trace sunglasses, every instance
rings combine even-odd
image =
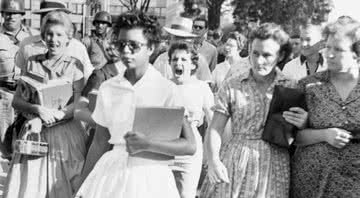
[[[197,29],[201,30],[205,28],[204,26],[198,25],[193,25],[193,29]]]
[[[146,43],[136,42],[138,41],[126,40],[119,40],[115,42],[115,44],[117,48],[119,51],[123,51],[125,49],[126,45],[132,53],[136,53],[140,51],[141,47],[148,45]]]

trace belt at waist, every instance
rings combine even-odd
[[[114,144],[112,151],[113,152],[119,152],[127,156],[128,161],[128,165],[134,166],[149,165],[161,165],[168,166],[168,165],[173,163],[173,160],[165,161],[153,160],[151,159],[138,157],[130,156],[126,150],[126,145],[124,144]]]

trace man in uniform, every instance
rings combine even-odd
[[[37,36],[32,36],[27,38],[20,43],[19,47],[20,47],[16,57],[15,58],[15,63],[19,68],[23,68],[26,64],[27,59],[32,56],[40,54],[46,52],[47,48],[45,43],[42,39],[40,35],[35,35]],[[75,38],[71,39],[67,48],[66,53],[78,59],[82,63],[83,67],[83,71],[85,80],[89,77],[92,72],[93,68],[89,58],[88,54],[84,45]],[[41,21],[47,13],[57,10],[58,11],[62,11],[68,14],[72,12],[67,9],[65,4],[61,1],[57,0],[45,0],[40,3],[40,9],[32,11],[33,14],[39,14],[41,17]]]
[[[82,41],[87,49],[90,59],[91,63],[93,64],[94,68],[99,69],[108,63],[112,63],[117,60],[117,56],[112,49],[111,45],[112,35],[112,21],[111,16],[108,12],[104,11],[99,11],[94,17],[93,24],[95,28],[94,34],[90,36],[86,36]]]
[[[25,26],[22,23],[23,15],[25,15],[24,4],[24,0],[3,0],[1,4],[1,14],[4,20],[3,24],[0,28],[0,98],[0,145],[1,151],[4,151],[3,147],[3,142],[5,137],[5,133],[9,126],[13,123],[15,115],[14,110],[11,105],[14,92],[15,92],[16,79],[17,79],[20,73],[20,69],[15,66],[14,61],[15,56],[19,48],[18,46],[21,41],[27,37],[38,34],[40,32]],[[7,155],[4,152],[3,155]]]

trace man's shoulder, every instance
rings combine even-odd
[[[214,50],[217,51],[217,49],[214,45],[209,42],[205,40],[203,44],[205,46],[209,49],[211,49],[213,52]]]

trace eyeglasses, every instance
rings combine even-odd
[[[136,42],[138,41],[126,40],[119,40],[115,42],[115,44],[117,48],[119,51],[123,51],[127,45],[128,47],[132,53],[136,53],[140,51],[141,47],[148,45],[146,43]]]
[[[193,29],[197,29],[201,30],[205,28],[204,26],[198,25],[193,25]]]

